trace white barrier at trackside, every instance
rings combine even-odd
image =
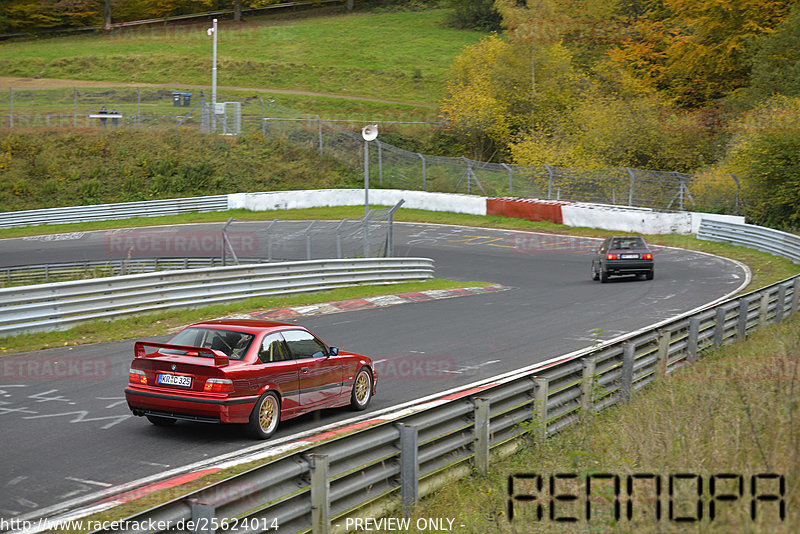
[[[563,205],[561,209],[564,225],[575,227],[583,227],[644,234],[696,234],[702,219],[720,220],[738,224],[744,224],[744,217],[690,212],[681,212],[671,213],[654,211],[650,209],[617,207],[605,205],[581,203]]]
[[[246,209],[254,211],[261,211],[343,206],[364,205],[364,189],[329,189],[323,190],[284,191],[253,193],[236,193],[228,196],[228,209]],[[405,201],[403,208],[482,215],[486,215],[486,198],[472,195],[450,194],[419,191],[386,189],[369,190],[369,201],[371,206],[395,206],[401,199]]]

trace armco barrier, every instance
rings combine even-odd
[[[9,212],[0,212],[0,228],[5,228],[57,224],[77,223],[91,221],[116,220],[138,217],[151,217],[196,212],[202,212],[223,211],[228,209],[228,194],[212,196],[107,204],[65,207]]]
[[[748,224],[734,224],[724,221],[703,219],[697,235],[698,239],[725,242],[746,247],[781,256],[791,260],[795,263],[800,263],[800,236],[776,230]]]
[[[252,297],[323,290],[365,283],[385,283],[433,278],[434,260],[422,258],[367,258],[346,260],[319,260],[210,268],[139,274],[118,277],[4,288],[0,289],[0,336],[36,331],[62,330],[88,320],[108,319],[135,313],[230,302]]]
[[[701,356],[705,349],[722,346],[744,338],[750,331],[796,313],[800,304],[800,275],[761,289],[695,310],[607,342],[471,385],[428,402],[417,402],[394,414],[369,415],[350,422],[349,431],[322,443],[300,442],[293,450],[281,449],[281,457],[233,477],[128,518],[143,525],[152,518],[175,524],[180,520],[217,519],[216,532],[228,532],[242,524],[250,526],[249,532],[279,531],[324,533],[343,530],[347,519],[412,508],[418,499],[442,486],[455,475],[488,470],[491,450],[497,453],[514,449],[520,436],[532,429],[541,439],[564,428],[588,413],[596,412],[616,403],[629,401],[635,391]],[[112,528],[94,532],[123,532]],[[793,255],[790,249],[781,255]]]

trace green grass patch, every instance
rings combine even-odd
[[[276,20],[271,17],[251,17],[244,23],[221,22],[218,37],[218,85],[225,86],[283,89],[386,99],[426,105],[438,102],[442,95],[447,71],[453,59],[466,46],[477,42],[486,33],[449,28],[443,24],[448,10],[432,9],[422,11],[341,13],[291,20]],[[207,23],[190,25],[153,26],[116,31],[108,35],[85,35],[0,43],[0,71],[11,76],[77,79],[104,81],[191,84],[210,84],[212,43],[206,33]]]
[[[474,475],[447,485],[419,503],[412,518],[439,517],[455,518],[459,533],[486,533],[684,532],[711,533],[747,532],[758,533],[795,532],[800,520],[800,421],[797,398],[800,387],[800,316],[757,331],[745,341],[721,349],[634,394],[630,405],[619,405],[587,418],[540,443],[527,438],[513,456],[491,462],[489,476]],[[613,493],[605,483],[594,481],[592,521],[558,522],[549,519],[548,476],[559,473],[575,473],[582,477],[603,472],[621,476],[623,496],[627,474],[653,473],[662,476],[662,519],[655,520],[653,496],[635,485],[634,520],[613,521]],[[694,523],[670,521],[668,476],[679,472],[703,476],[703,520]],[[777,502],[758,502],[757,520],[751,520],[750,475],[772,472],[786,476],[786,518],[781,522]],[[744,475],[744,496],[732,502],[717,501],[715,520],[709,520],[710,476],[723,473]],[[516,493],[537,493],[541,499],[534,502],[515,502],[515,520],[508,520],[508,476],[532,472],[545,476],[542,491],[515,478]],[[696,516],[697,492],[676,492],[675,516]],[[558,502],[557,515],[585,518],[585,497],[577,503]],[[717,481],[717,494],[736,493],[734,484]],[[762,481],[759,491],[778,493],[778,485]],[[536,504],[544,503],[544,518],[536,519]],[[573,485],[560,481],[564,493],[575,493]],[[621,511],[625,518],[627,498],[623,498]]]
[[[17,352],[64,346],[70,346],[168,334],[190,323],[237,313],[246,313],[344,300],[419,291],[465,287],[478,287],[492,284],[485,282],[464,282],[440,279],[382,285],[362,285],[325,291],[295,295],[253,298],[229,304],[183,309],[170,310],[157,313],[142,314],[111,321],[91,321],[65,331],[30,333],[0,338],[0,355]]]

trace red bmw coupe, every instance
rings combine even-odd
[[[223,319],[192,324],[165,343],[137,341],[129,375],[129,384],[125,391],[127,403],[135,416],[144,416],[155,425],[173,424],[179,419],[204,422],[245,423],[253,437],[265,439],[274,433],[280,421],[296,417],[315,410],[349,405],[356,410],[365,410],[376,390],[376,375],[370,358],[329,347],[306,329],[296,325],[253,319]],[[157,349],[150,353],[145,347]]]

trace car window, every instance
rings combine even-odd
[[[613,249],[637,249],[646,248],[644,241],[638,237],[627,237],[625,238],[617,238],[613,239],[611,247]]]
[[[323,343],[308,332],[303,330],[289,330],[281,332],[283,335],[292,357],[297,359],[321,357],[328,354],[327,348]]]
[[[266,363],[291,359],[285,347],[284,340],[280,332],[266,335],[263,339],[259,353],[259,358],[262,362]]]
[[[254,334],[229,330],[193,327],[185,329],[172,338],[168,343],[179,345],[209,348],[220,351],[225,354],[231,359],[238,360],[243,358],[255,337]],[[168,354],[187,354],[187,351],[183,351],[171,349],[160,349],[160,352]],[[211,358],[210,353],[198,353],[197,356]]]

